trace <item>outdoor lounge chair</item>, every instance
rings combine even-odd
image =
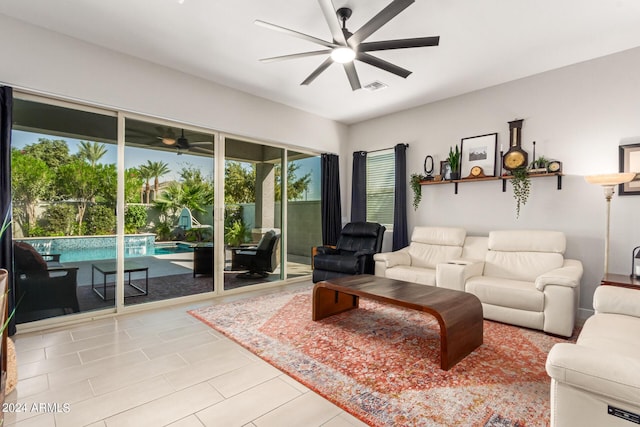
[[[233,260],[234,268],[242,269],[243,268],[249,271],[239,274],[235,277],[242,278],[265,278],[278,267],[279,262],[277,254],[277,246],[280,236],[273,230],[269,230],[264,234],[256,247],[250,247],[234,249]]]
[[[16,316],[18,322],[32,321],[80,311],[76,290],[77,286],[77,273],[78,267],[71,267],[65,266],[59,262],[60,254],[53,254],[41,255],[30,244],[23,242],[14,242],[14,256],[16,299],[17,303]]]

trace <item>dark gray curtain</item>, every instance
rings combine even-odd
[[[12,215],[11,210],[11,138],[13,97],[12,87],[0,86],[0,226],[6,218],[10,220]],[[15,291],[12,272],[13,272],[12,261],[13,257],[12,236],[11,225],[5,232],[0,240],[0,267],[9,271],[8,280],[8,298],[9,314],[13,311],[15,304]],[[16,331],[14,318],[9,322],[8,331],[9,335],[13,335]]]
[[[336,245],[342,228],[341,219],[341,204],[339,174],[339,157],[334,154],[321,154],[321,207],[322,237],[323,245]]]
[[[395,151],[395,180],[394,203],[394,218],[393,235],[392,250],[395,251],[408,246],[407,217],[407,187],[406,164],[406,154],[407,144],[397,144],[394,149]]]
[[[352,191],[351,208],[351,222],[362,222],[366,221],[366,212],[367,208],[366,201],[366,170],[367,152],[363,151],[355,151],[353,155]]]

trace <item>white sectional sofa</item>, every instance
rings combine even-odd
[[[569,343],[556,344],[551,350],[547,358],[546,369],[551,379],[551,427],[573,426],[596,427],[604,426],[625,427],[640,424],[640,290],[609,286],[599,286],[594,293],[594,304],[595,314],[587,319],[575,344]]]
[[[583,265],[577,260],[564,259],[566,240],[563,233],[555,231],[529,230],[509,230],[493,231],[487,236],[466,236],[465,229],[448,227],[415,227],[409,246],[397,252],[375,254],[375,274],[379,276],[469,292],[477,296],[482,303],[485,318],[544,331],[548,333],[564,336],[571,336],[574,327]]]

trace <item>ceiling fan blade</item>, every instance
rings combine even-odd
[[[389,21],[413,3],[416,0],[395,0],[386,7],[366,23],[348,39],[349,44],[353,49]]]
[[[356,59],[368,64],[386,71],[404,78],[408,77],[412,72],[376,57],[370,55],[366,53],[360,52],[357,55]]]
[[[439,36],[435,36],[433,37],[427,37],[403,39],[361,43],[359,46],[359,51],[363,52],[398,49],[420,47],[439,46]]]
[[[328,58],[302,82],[301,85],[308,85],[333,63],[333,61],[330,56]]]
[[[273,24],[269,23],[259,20],[254,21],[255,24],[266,28],[284,33],[298,38],[330,48],[336,47],[340,46],[335,43],[330,42],[305,34],[292,30]]]
[[[326,49],[324,50],[312,51],[294,54],[265,58],[259,60],[260,62],[264,62],[266,63],[270,62],[274,62],[292,59],[321,55],[322,54],[327,54],[331,52],[331,49]]]
[[[345,63],[344,62],[343,66],[349,80],[349,82],[353,91],[360,89],[361,87],[360,81],[356,71],[355,66],[353,62]]]
[[[346,41],[345,36],[342,30],[340,22],[336,14],[336,10],[331,0],[317,0],[323,13],[326,21],[328,25],[334,41],[346,47]]]

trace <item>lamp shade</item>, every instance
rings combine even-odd
[[[585,179],[588,183],[597,185],[606,186],[613,186],[632,181],[635,177],[637,173],[630,172],[628,173],[623,173],[603,174],[591,175],[585,176]]]

